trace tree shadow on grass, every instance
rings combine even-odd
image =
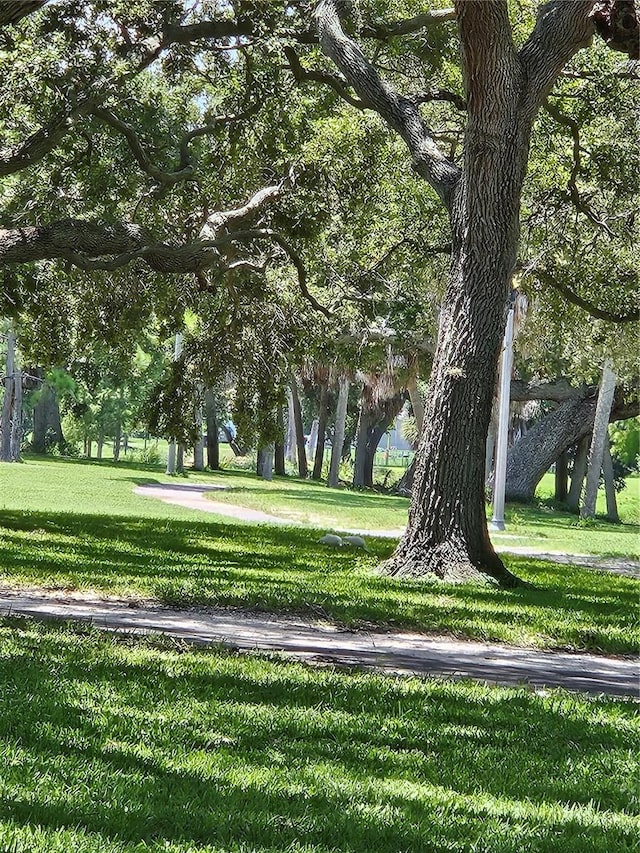
[[[160,842],[278,851],[297,849],[390,853],[472,849],[502,853],[550,850],[566,852],[633,850],[633,832],[611,818],[633,809],[631,757],[634,743],[632,703],[593,702],[593,713],[561,693],[545,699],[532,693],[403,681],[327,671],[310,673],[301,666],[246,659],[218,652],[176,653],[144,643],[75,634],[55,628],[39,628],[22,638],[10,637],[9,651],[0,659],[0,682],[13,685],[0,699],[0,743],[22,757],[4,772],[0,816],[21,825],[37,824],[47,832],[73,827],[129,845]],[[27,797],[26,767],[34,783]]]
[[[638,584],[631,579],[614,576],[599,578],[587,571],[539,564],[513,557],[515,571],[524,566],[528,580],[539,568],[548,588],[505,590],[469,585],[448,586],[417,581],[400,581],[375,574],[376,558],[389,552],[389,542],[372,540],[374,555],[348,549],[329,549],[317,543],[317,531],[262,525],[240,525],[211,520],[166,519],[46,512],[26,512],[0,510],[0,572],[4,583],[19,582],[66,588],[88,588],[157,599],[173,605],[207,605],[317,615],[319,610],[335,621],[357,626],[363,624],[445,632],[484,639],[509,639],[515,626],[524,637],[547,636],[549,645],[574,645],[625,653],[636,648],[629,636],[634,618]]]

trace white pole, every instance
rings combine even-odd
[[[490,527],[494,530],[503,531],[505,527],[504,514],[506,469],[511,380],[513,356],[514,308],[512,304],[508,313],[503,346],[500,379],[499,404],[498,426],[493,491],[493,515]]]
[[[176,474],[176,441],[172,438],[169,442],[168,449],[166,474],[172,476]],[[174,347],[174,361],[177,361],[180,357],[182,353],[183,343],[183,337],[181,333],[176,333]]]

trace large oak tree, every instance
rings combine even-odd
[[[137,165],[151,180],[150,197],[159,198],[194,180],[196,142],[247,116],[275,93],[258,91],[232,114],[220,114],[186,131],[178,141],[176,161],[154,160],[127,118],[112,104],[126,105],[130,83],[161,60],[171,75],[194,65],[193,45],[205,46],[210,56],[244,56],[258,45],[272,64],[275,53],[286,58],[286,71],[300,84],[325,85],[355,108],[375,111],[408,148],[413,170],[435,190],[450,220],[451,268],[443,301],[408,529],[387,568],[392,575],[434,575],[448,580],[489,579],[508,585],[516,583],[494,552],[487,533],[484,506],[484,449],[507,299],[518,254],[520,206],[533,126],[541,106],[572,56],[589,45],[597,27],[609,45],[630,55],[637,53],[638,27],[634,4],[628,0],[555,0],[540,7],[529,33],[516,39],[507,0],[458,0],[453,7],[388,22],[351,15],[352,5],[341,0],[260,4],[238,2],[231,5],[202,3],[187,10],[183,3],[116,4],[111,24],[104,27],[110,4],[95,4],[90,15],[75,3],[48,6],[50,27],[71,28],[76,37],[84,40],[90,17],[112,53],[97,42],[92,49],[95,69],[103,57],[109,60],[109,75],[97,82],[69,60],[70,73],[52,87],[50,116],[23,138],[14,130],[0,157],[0,174],[14,175],[51,154],[85,118],[123,139]],[[270,227],[256,227],[256,220],[285,190],[286,180],[254,187],[241,205],[206,213],[198,239],[187,233],[179,240],[164,240],[138,224],[71,217],[51,222],[34,221],[0,231],[0,263],[6,266],[56,258],[87,271],[112,271],[137,262],[161,274],[197,274],[210,269],[215,276],[239,265],[250,271],[259,248],[267,244],[290,260],[309,299],[304,263],[286,236]],[[405,35],[412,36],[444,22],[458,32],[464,95],[446,88],[402,95],[384,77],[376,62],[377,52],[361,47],[368,39],[379,46]],[[434,132],[425,120],[421,104],[444,101],[465,112],[463,153],[460,157],[457,136]],[[318,42],[339,72],[321,68],[300,54]],[[1,24],[15,22],[41,4],[12,2],[13,12]],[[251,90],[255,78],[253,58],[242,64]],[[429,41],[419,50],[428,76]]]

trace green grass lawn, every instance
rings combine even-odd
[[[236,853],[463,853],[623,853],[638,850],[638,709],[629,701],[584,698],[559,691],[533,691],[315,669],[263,657],[235,655],[214,650],[195,651],[173,643],[129,639],[34,624],[26,620],[0,621],[0,850],[7,853]]]
[[[393,540],[371,539],[372,554],[344,549],[328,549],[318,544],[318,530],[240,524],[134,495],[132,489],[137,483],[164,480],[164,476],[150,469],[33,458],[20,465],[0,465],[0,583],[34,584],[45,587],[91,589],[106,593],[157,599],[166,603],[225,606],[322,616],[352,626],[380,625],[536,646],[602,650],[613,653],[635,652],[640,641],[637,613],[639,584],[631,579],[514,556],[507,557],[508,566],[518,575],[536,585],[533,589],[504,590],[387,579],[375,573],[376,564],[393,550]],[[342,495],[350,501],[389,500],[383,496],[332,493],[324,487],[323,493],[338,501]]]

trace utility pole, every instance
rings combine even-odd
[[[513,359],[513,340],[515,305],[515,290],[511,294],[503,346],[500,376],[499,405],[498,423],[493,491],[493,516],[490,526],[492,530],[503,531],[505,527],[504,515],[506,470],[511,379]]]
[[[167,463],[166,474],[173,476],[176,474],[176,442],[175,438],[171,438],[169,442],[167,458]],[[183,343],[183,337],[181,333],[176,333],[174,347],[174,361],[178,361],[182,353]]]

